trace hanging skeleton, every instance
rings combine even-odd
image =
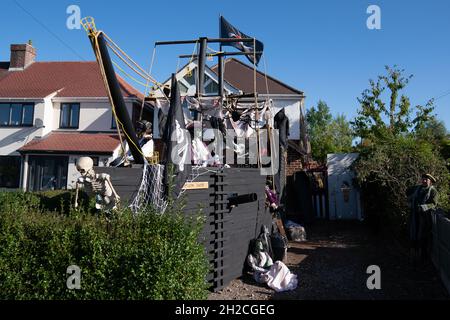
[[[82,176],[78,178],[76,185],[75,208],[78,208],[78,194],[80,188],[84,188],[89,196],[95,195],[96,204],[96,208],[105,210],[116,209],[120,202],[120,198],[112,185],[110,175],[102,173],[103,174],[96,174],[93,168],[93,160],[89,157],[81,157],[77,162],[76,168]]]

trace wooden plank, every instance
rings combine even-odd
[[[186,190],[185,194],[188,200],[188,204],[185,209],[187,214],[196,208],[196,204],[200,202],[207,206],[206,221],[201,234],[205,248],[211,261],[224,265],[221,273],[216,273],[216,285],[226,285],[233,279],[240,276],[244,267],[247,256],[249,241],[255,237],[255,230],[259,233],[262,222],[271,220],[261,216],[267,213],[260,209],[264,204],[264,193],[265,177],[261,176],[258,169],[231,168],[223,171],[227,174],[222,178],[215,179],[212,174],[206,179],[200,179],[195,181],[209,181],[210,188],[203,194],[197,190]],[[230,211],[226,210],[222,213],[218,213],[219,209],[226,207],[227,196],[233,193],[241,194],[256,193],[258,197],[258,201],[237,206]]]

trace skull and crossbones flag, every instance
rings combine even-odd
[[[250,42],[222,42],[221,45],[224,46],[232,46],[238,49],[243,52],[250,53],[255,52],[262,52],[255,55],[251,54],[245,56],[253,63],[258,64],[262,55],[264,47],[263,43],[255,39],[254,41]],[[247,38],[254,38],[248,36],[233,26],[222,16],[220,18],[220,38],[234,38],[238,39]]]

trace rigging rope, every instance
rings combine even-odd
[[[111,49],[114,54],[120,59],[132,70],[141,77],[146,80],[156,85],[161,91],[166,100],[169,101],[169,98],[165,94],[161,84],[156,80],[149,74],[131,58],[110,38],[103,32],[105,37],[107,46]],[[155,55],[155,50],[154,53]]]
[[[146,83],[144,83],[135,78],[124,70],[124,69],[120,67],[120,65],[116,63],[116,62],[112,60],[111,62],[112,62],[117,69],[130,79],[137,83],[138,84],[145,87],[146,85]],[[145,95],[144,96],[145,98]]]
[[[148,91],[150,81],[148,79],[145,86],[144,96],[142,100],[141,108],[139,117],[139,121],[141,121],[143,116],[143,112],[145,104],[145,98],[149,93],[149,89]],[[150,75],[152,71],[153,64],[155,56],[156,49],[156,45],[155,44],[154,48],[150,65],[148,74]]]
[[[254,83],[255,103],[255,119],[258,120],[259,118],[258,106],[257,85],[257,80],[256,59],[256,38],[253,38],[253,53],[254,79]],[[258,168],[261,168],[261,164],[260,143],[260,135],[259,126],[255,122],[257,134],[257,149],[258,155],[257,162]]]

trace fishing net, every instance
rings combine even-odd
[[[164,195],[164,187],[163,183],[164,175],[164,166],[159,164],[150,164],[145,160],[141,183],[135,197],[129,207],[131,208],[132,212],[136,214],[146,209],[149,205],[152,206],[155,211],[161,214],[165,212],[167,205]]]

